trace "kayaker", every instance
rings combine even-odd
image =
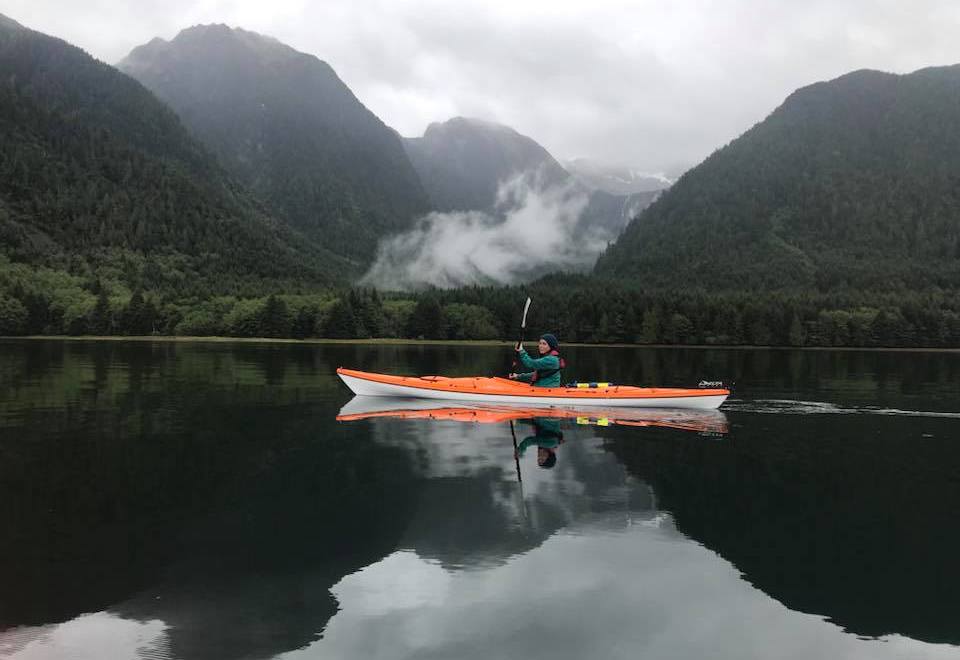
[[[557,462],[556,450],[563,441],[563,434],[558,420],[547,418],[534,418],[532,422],[534,427],[534,435],[527,437],[518,444],[517,451],[518,457],[523,456],[526,449],[532,446],[537,446],[537,462],[540,467],[547,469],[552,468]]]
[[[555,335],[546,332],[540,338],[538,344],[539,358],[531,358],[524,349],[522,343],[518,343],[516,347],[518,363],[534,371],[523,373],[512,373],[508,375],[510,379],[518,380],[542,387],[559,387],[562,381],[561,370],[566,366],[559,352],[559,343]]]

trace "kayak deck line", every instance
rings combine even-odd
[[[611,385],[585,388],[543,387],[499,377],[400,376],[359,371],[340,367],[336,373],[355,394],[370,396],[392,396],[500,403],[523,401],[546,404],[567,404],[574,402],[583,405],[602,405],[644,407],[714,409],[719,407],[730,394],[728,389],[672,388],[649,388],[621,385]]]

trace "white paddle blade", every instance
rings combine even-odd
[[[527,297],[526,302],[524,308],[522,321],[521,328],[526,328],[526,320],[528,311],[532,301],[530,297]]]

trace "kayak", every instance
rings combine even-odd
[[[357,395],[342,407],[336,419],[342,423],[376,418],[415,419],[492,424],[541,417],[556,419],[573,419],[577,425],[606,426],[659,427],[692,431],[713,435],[724,435],[729,431],[725,414],[718,410],[665,409],[566,405],[555,406],[535,405],[485,404],[428,399],[361,396]]]
[[[576,387],[539,387],[526,383],[498,377],[475,377],[453,378],[441,376],[400,376],[358,371],[340,367],[336,372],[350,390],[358,395],[421,398],[484,403],[504,403],[542,405],[561,405],[574,403],[578,405],[624,407],[660,408],[717,409],[730,394],[729,389],[693,388],[650,388],[602,383],[582,384]]]

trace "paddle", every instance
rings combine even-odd
[[[525,330],[528,311],[532,301],[530,297],[528,296],[525,303],[522,318],[520,329],[519,338],[515,347],[515,348],[521,346],[523,342]],[[516,357],[516,353],[515,351],[510,371],[514,373],[518,364]]]
[[[518,479],[520,503],[520,511],[526,524],[528,521],[528,517],[526,504],[523,492],[523,488],[519,460],[519,450],[513,420],[510,420],[510,426],[514,449],[515,465]]]
[[[510,420],[510,428],[513,441],[515,462],[516,470],[521,490],[521,498],[522,496],[522,480],[519,462],[519,450],[513,420]]]

